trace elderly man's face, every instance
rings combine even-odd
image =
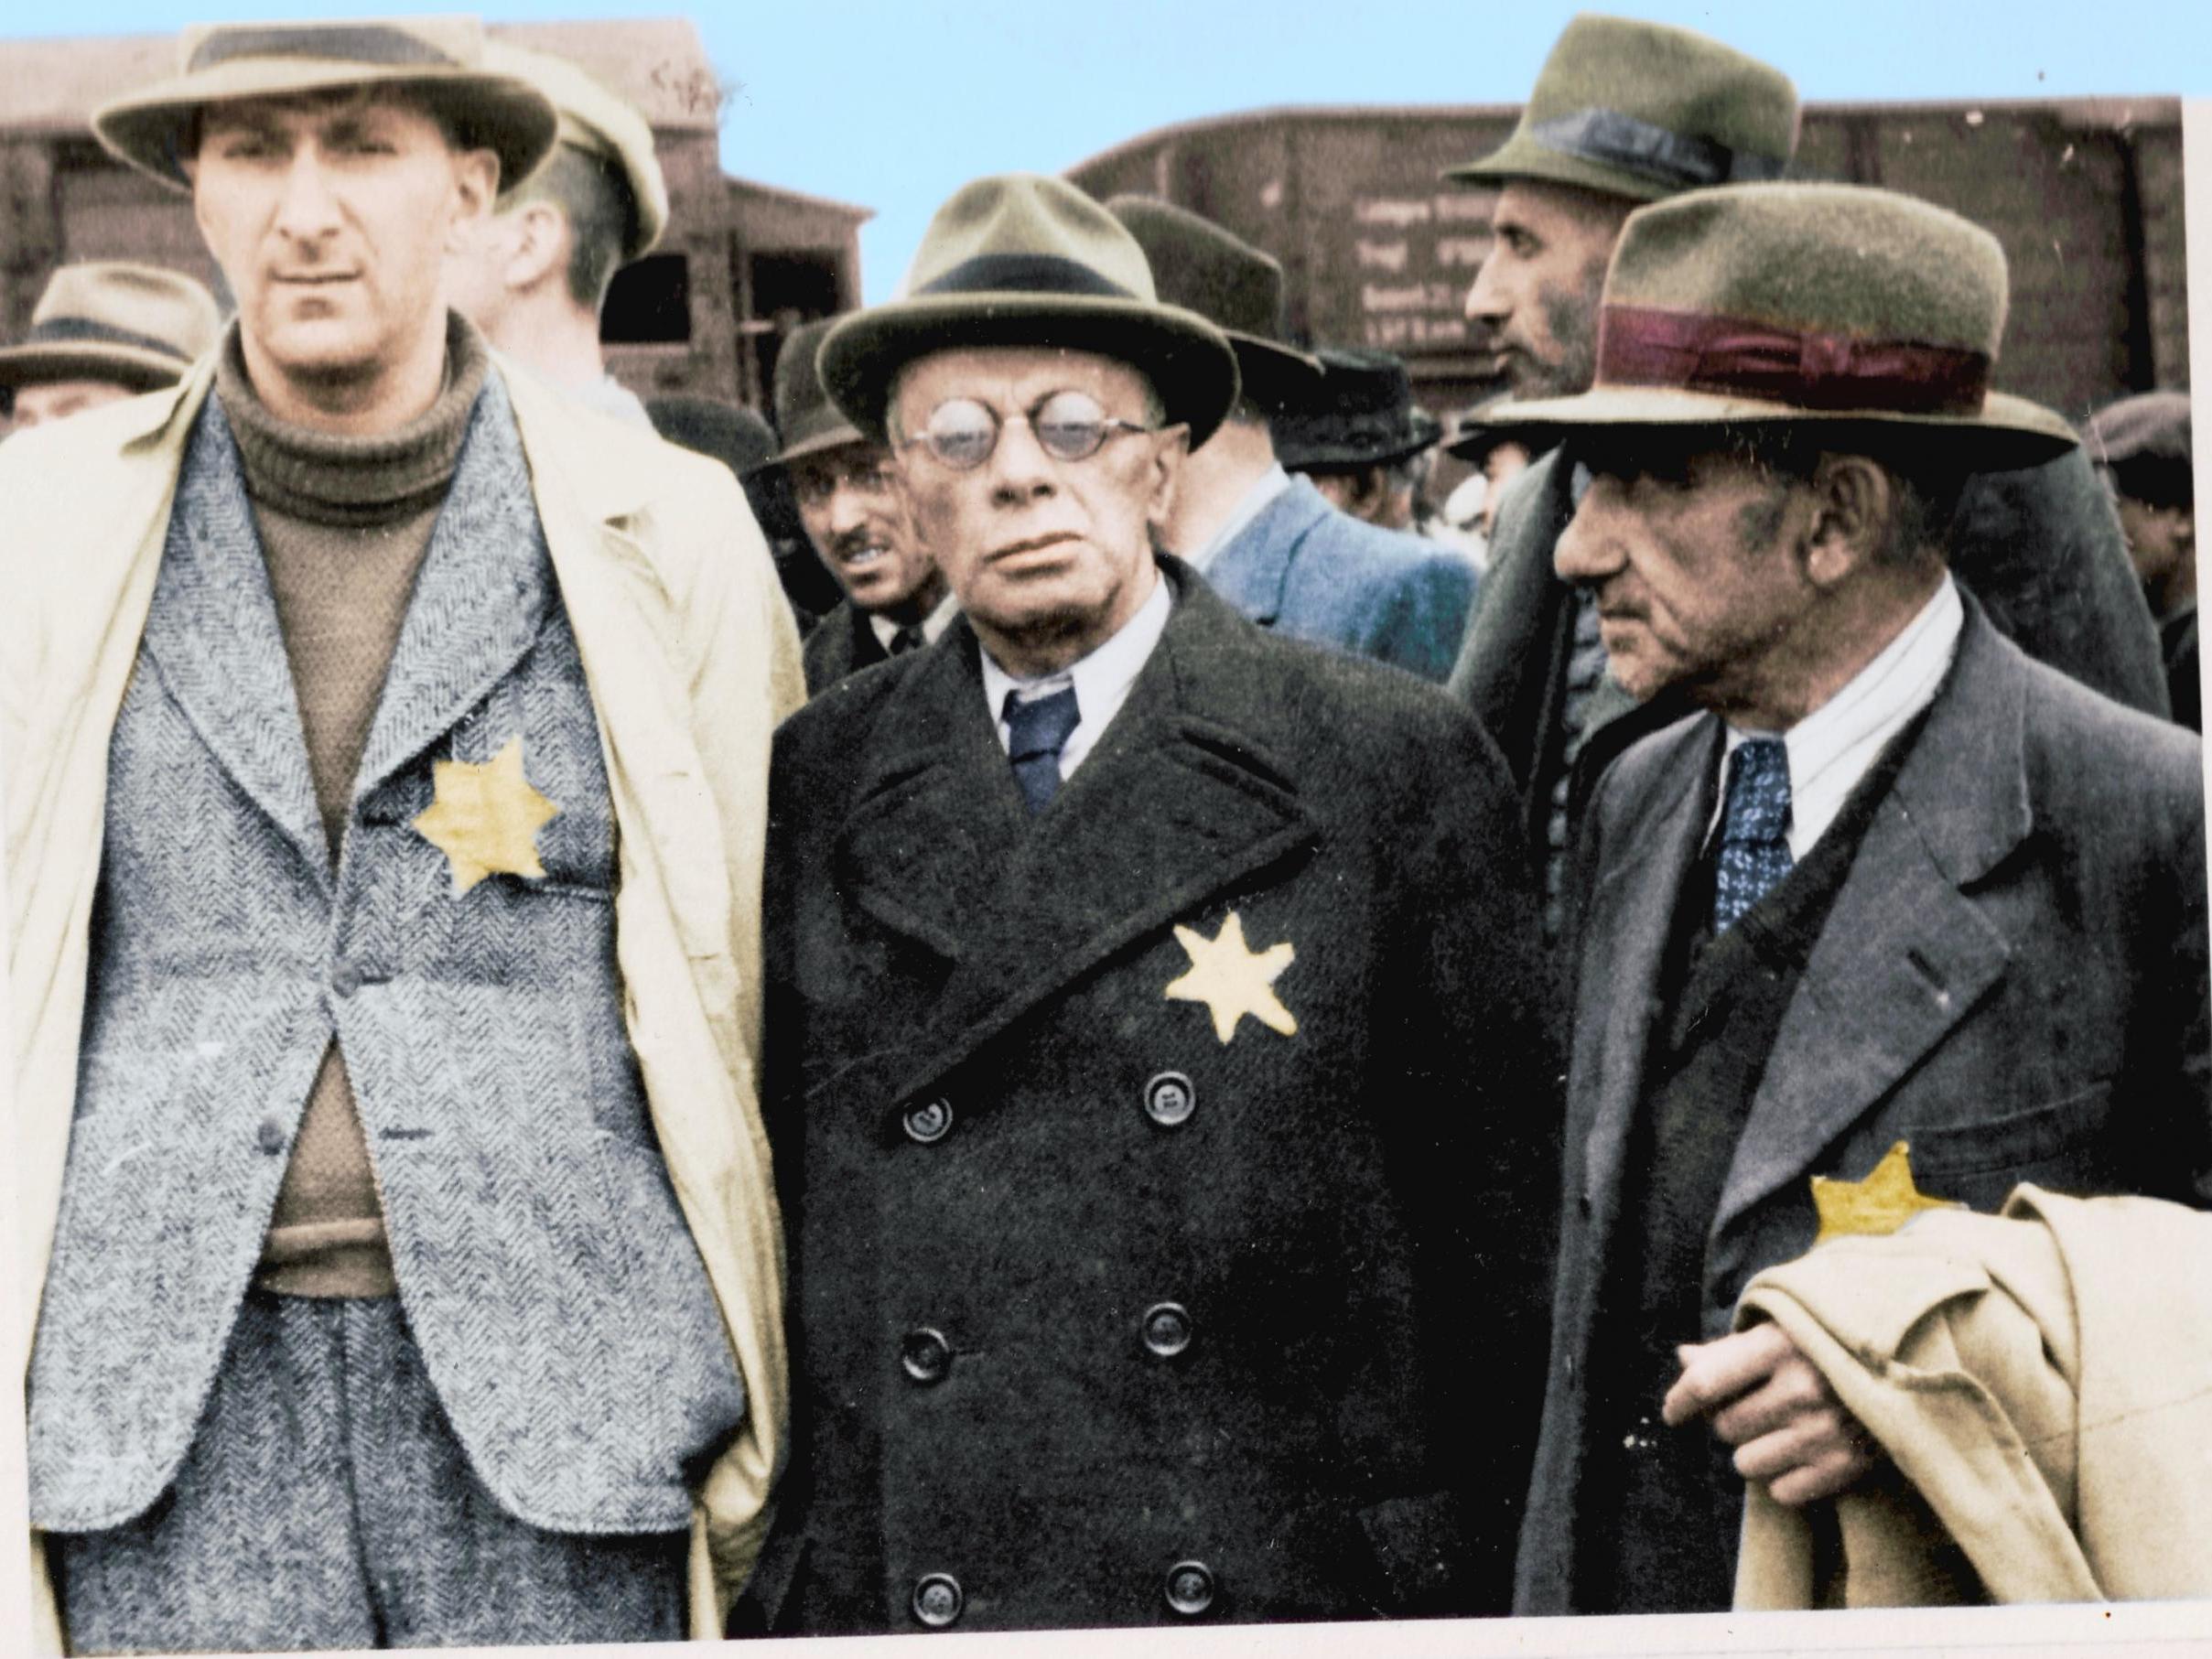
[[[497,180],[497,160],[487,151],[455,152],[434,117],[403,98],[351,94],[322,98],[244,100],[210,107],[191,167],[195,216],[236,297],[250,362],[296,381],[372,381],[420,349],[426,332],[444,329],[443,261],[463,223],[488,210]]]
[[[1524,400],[1570,395],[1588,389],[1595,377],[1597,318],[1603,280],[1613,246],[1633,202],[1586,189],[1518,178],[1505,185],[1492,214],[1493,246],[1466,297],[1464,309],[1494,354],[1494,370],[1506,378],[1514,397]]]
[[[1775,658],[1788,652],[1789,632],[1816,597],[1795,547],[1806,522],[1801,489],[1728,453],[1673,450],[1663,434],[1645,444],[1634,432],[1586,450],[1593,476],[1573,518],[1555,546],[1555,569],[1562,578],[1593,590],[1612,674],[1639,701],[1677,687],[1700,706],[1723,710],[1750,705],[1770,683]]]
[[[900,491],[891,453],[882,445],[860,442],[800,458],[788,464],[793,491],[804,527],[816,550],[858,609],[905,622],[921,620],[939,601],[945,584],[913,528]]]
[[[989,348],[950,350],[920,359],[902,377],[890,418],[898,445],[899,477],[916,527],[987,647],[1010,672],[1030,673],[1058,669],[1106,641],[1136,613],[1157,578],[1151,550],[1151,531],[1165,522],[1187,443],[1186,426],[1138,431],[1113,428],[1097,452],[1076,461],[1057,458],[1041,447],[1030,418],[1054,393],[1076,391],[1095,401],[1108,419],[1148,428],[1148,384],[1133,368],[1105,357],[1043,348]],[[996,443],[981,465],[955,470],[916,439],[942,404],[968,399],[992,412],[1000,424]]]
[[[114,382],[92,379],[73,379],[23,385],[16,389],[8,430],[21,430],[61,419],[101,405],[137,395],[132,387]]]

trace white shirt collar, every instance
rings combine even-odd
[[[1003,748],[1010,745],[1010,732],[1001,714],[1009,690],[1027,702],[1073,685],[1075,691],[1079,721],[1062,749],[1059,771],[1063,780],[1071,776],[1125,703],[1134,682],[1160,641],[1173,607],[1169,580],[1154,569],[1152,591],[1131,619],[1111,637],[1063,671],[1023,680],[1009,673],[978,643],[984,693],[992,722]]]
[[[1963,604],[1955,583],[1947,573],[1937,592],[1904,630],[1831,698],[1783,733],[1791,787],[1792,819],[1787,837],[1793,859],[1802,859],[1837,816],[1851,793],[1891,738],[1932,701],[1951,664],[1964,623]],[[1730,726],[1721,759],[1723,790],[1727,756],[1749,738],[1775,736]],[[1717,825],[1723,802],[1717,801],[1713,821]]]
[[[925,643],[935,643],[957,612],[956,598],[948,590],[936,606],[920,623]],[[867,619],[880,646],[888,652],[901,626],[878,611],[868,614]]]
[[[1228,517],[1200,548],[1183,555],[1191,566],[1204,573],[1226,544],[1246,529],[1279,495],[1290,487],[1291,478],[1279,461],[1271,463],[1268,469],[1239,500]]]

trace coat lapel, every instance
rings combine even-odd
[[[1203,578],[1230,607],[1263,627],[1273,627],[1282,612],[1293,554],[1300,540],[1329,510],[1327,502],[1307,479],[1293,476],[1289,487],[1279,491],[1240,533],[1217,553]]]
[[[1828,917],[1780,1030],[1737,1148],[1715,1221],[1714,1236],[1757,1202],[1805,1174],[1826,1147],[1882,1099],[1974,1008],[2007,969],[2011,946],[1963,890],[1996,867],[2033,827],[2023,765],[2024,683],[2010,650],[1970,602],[1956,664],[1887,799],[1883,802]]]
[[[1283,764],[1268,753],[1264,671],[1244,623],[1184,566],[1171,566],[1180,593],[1166,631],[1113,723],[1043,815],[1030,818],[983,701],[972,633],[962,624],[915,669],[870,733],[869,781],[842,834],[837,869],[861,909],[947,959],[948,973],[930,1034],[908,1051],[863,1062],[873,1075],[838,1081],[865,1098],[915,1095],[1042,1001],[1238,879],[1311,847],[1317,830]],[[1128,802],[1172,803],[1172,810],[1128,811]]]
[[[1584,1137],[1586,1182],[1601,1223],[1611,1214],[1632,1126],[1644,1092],[1654,1020],[1662,1004],[1661,977],[1681,891],[1705,842],[1713,800],[1722,728],[1717,718],[1691,721],[1652,762],[1654,782],[1642,808],[1613,835],[1612,854],[1599,877],[1584,922],[1576,1029],[1601,1034],[1590,1050],[1579,1036],[1575,1061],[1578,1094],[1590,1104],[1579,1126]],[[1593,1075],[1584,1094],[1581,1076]]]
[[[204,741],[246,793],[297,848],[308,867],[327,885],[330,878],[329,851],[313,791],[301,717],[265,564],[245,490],[243,463],[217,398],[209,395],[202,405],[188,447],[143,641],[167,687]]]
[[[360,800],[455,724],[523,657],[535,641],[546,599],[545,546],[523,455],[502,378],[487,374],[444,506],[438,514],[387,675],[355,783],[354,799]]]

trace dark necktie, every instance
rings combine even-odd
[[[1789,873],[1794,862],[1786,835],[1793,818],[1786,749],[1781,738],[1764,738],[1744,741],[1730,755],[1715,880],[1713,926],[1716,936],[1725,932]]]
[[[888,655],[894,657],[920,649],[927,642],[923,628],[918,625],[910,624],[897,628],[888,646]]]
[[[1074,688],[1070,686],[1046,696],[1022,702],[1017,692],[1008,692],[1001,715],[1009,727],[1009,755],[1017,779],[1032,814],[1043,812],[1060,785],[1059,761],[1065,741],[1081,721]]]

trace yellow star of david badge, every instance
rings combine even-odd
[[[1272,990],[1273,983],[1295,959],[1295,946],[1286,941],[1257,953],[1246,945],[1240,916],[1232,910],[1212,941],[1190,928],[1177,924],[1173,932],[1190,958],[1190,970],[1165,986],[1166,998],[1206,1003],[1220,1043],[1230,1042],[1240,1019],[1247,1014],[1284,1037],[1297,1033],[1297,1020]]]
[[[1894,1233],[1915,1215],[1926,1211],[1967,1206],[1925,1195],[1916,1189],[1910,1166],[1908,1142],[1895,1142],[1862,1180],[1855,1181],[1816,1176],[1811,1178],[1812,1195],[1820,1223],[1814,1244],[1847,1235],[1883,1236]]]
[[[489,874],[506,873],[536,879],[545,876],[535,847],[535,834],[560,810],[528,782],[524,771],[523,739],[517,735],[490,762],[435,761],[433,767],[435,797],[433,804],[412,821],[411,827],[447,856],[451,868],[454,898],[460,899]]]

